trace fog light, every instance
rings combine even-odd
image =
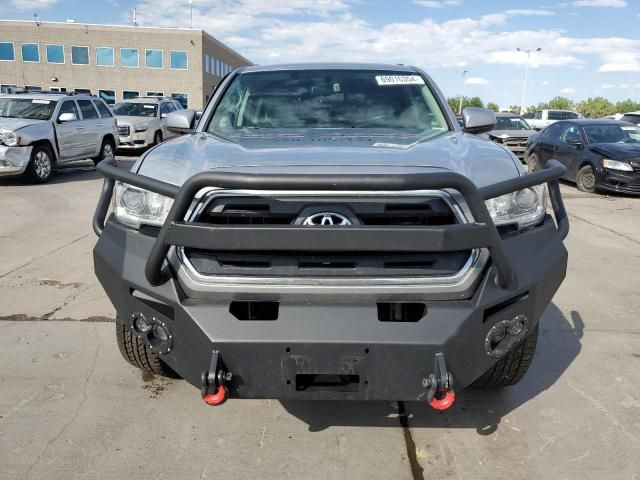
[[[162,342],[166,342],[169,338],[169,334],[166,328],[162,325],[156,322],[153,326],[153,336],[158,340]]]
[[[151,330],[153,325],[151,321],[148,320],[144,314],[140,313],[134,313],[132,316],[134,326],[137,331],[142,333],[146,333]]]
[[[11,162],[10,162],[6,160],[2,161],[2,163],[3,168],[4,167],[8,167],[7,168],[12,166]]]

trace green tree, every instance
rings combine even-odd
[[[602,97],[593,97],[578,103],[576,110],[582,115],[588,118],[600,118],[615,113],[616,107],[612,102]]]
[[[615,113],[621,113],[623,114],[629,112],[636,111],[640,110],[640,102],[635,102],[630,99],[625,99],[627,100],[620,101],[615,104]]]
[[[476,96],[474,97],[470,97],[462,96],[462,109],[469,107],[484,107],[484,104],[480,98]],[[452,110],[457,114],[459,113],[460,95],[455,97],[449,97],[447,100]]]
[[[519,114],[520,112],[520,105],[510,105],[509,108],[509,112],[515,113]],[[525,111],[526,113],[526,110]]]
[[[549,109],[568,110],[572,110],[574,106],[572,100],[565,97],[557,96],[550,100],[547,105]]]
[[[486,106],[489,109],[495,112],[499,112],[500,109],[498,104],[497,104],[493,102],[488,102]]]

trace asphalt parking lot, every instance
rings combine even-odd
[[[215,409],[202,404],[198,391],[184,382],[143,376],[121,359],[115,340],[113,320],[115,314],[93,274],[91,251],[95,242],[91,219],[102,181],[92,167],[81,167],[56,176],[49,184],[36,186],[0,178],[0,478],[64,479],[97,478],[211,479],[244,478],[282,479],[461,478],[524,479],[529,478],[640,479],[640,253],[640,199],[582,194],[569,184],[562,187],[571,221],[571,232],[567,241],[570,257],[567,278],[543,318],[541,334],[533,366],[521,384],[498,392],[464,391],[452,409],[441,414],[422,404],[364,403],[281,403],[277,401],[235,400]],[[125,157],[120,164],[129,167],[135,158]]]

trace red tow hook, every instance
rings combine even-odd
[[[226,401],[228,392],[227,388],[223,384],[217,388],[216,393],[212,394],[207,394],[203,397],[203,401],[207,404],[213,406],[217,406],[221,405]]]
[[[232,374],[224,369],[221,363],[220,353],[213,349],[211,358],[209,370],[202,371],[201,376],[201,395],[204,401],[207,405],[216,406],[222,405],[227,400],[229,391],[226,385],[232,378]]]
[[[429,402],[430,406],[436,410],[441,411],[446,410],[452,406],[455,400],[455,393],[453,390],[449,390],[444,394],[443,398],[439,399],[435,398]]]
[[[430,406],[436,410],[441,411],[449,409],[454,404],[455,398],[455,392],[453,388],[453,376],[447,369],[443,353],[436,353],[434,363],[435,373],[430,374],[423,382],[423,386],[428,387],[427,397],[427,401]]]

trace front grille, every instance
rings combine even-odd
[[[405,252],[355,252],[345,247],[345,252],[310,253],[303,251],[281,252],[256,251],[220,252],[195,249],[185,249],[185,256],[200,275],[209,276],[295,277],[444,277],[456,275],[470,259],[471,251],[442,252],[434,253],[428,251],[409,254]],[[456,224],[458,220],[450,205],[441,197],[405,197],[352,199],[334,197],[309,199],[290,197],[277,198],[257,196],[216,197],[201,211],[196,220],[199,224],[224,225],[264,225],[275,226],[302,225],[306,217],[322,212],[334,212],[349,219],[354,225],[371,226],[438,226]],[[324,228],[321,226],[310,226],[307,228]],[[350,228],[348,225],[335,228]]]
[[[128,136],[130,133],[130,127],[128,126],[120,126],[120,125],[117,127],[117,131],[118,135],[124,136]]]

